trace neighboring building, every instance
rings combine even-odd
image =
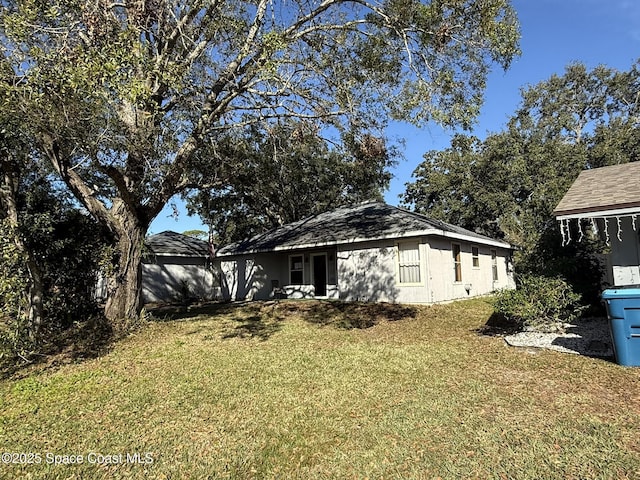
[[[640,250],[638,217],[640,216],[640,162],[628,163],[582,171],[555,209],[554,214],[560,223],[564,242],[580,241],[588,229],[601,236],[610,246],[611,252],[607,260],[607,278],[614,286],[633,285],[640,284]]]
[[[144,303],[182,301],[192,299],[210,300],[219,298],[220,294],[218,277],[212,268],[210,251],[208,242],[192,237],[170,231],[166,231],[147,238],[142,267],[143,284],[142,289],[142,298]]]
[[[222,296],[226,300],[265,299],[277,297],[298,298],[319,298],[406,303],[433,303],[487,294],[498,289],[514,287],[511,265],[512,248],[509,244],[405,210],[377,202],[368,202],[354,206],[344,207],[280,227],[245,241],[226,246],[217,252],[216,263],[220,267]]]

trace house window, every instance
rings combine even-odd
[[[473,268],[478,268],[480,267],[479,248],[476,246],[472,246],[472,264]]]
[[[492,249],[491,252],[492,273],[493,282],[498,281],[498,270],[497,255],[497,251],[494,249]]]
[[[295,255],[289,257],[290,265],[290,284],[295,285],[303,285],[303,278],[304,260],[302,255]]]
[[[419,246],[418,242],[398,243],[399,283],[403,284],[412,283],[420,283],[421,279],[420,270],[420,261]]]
[[[462,275],[461,252],[461,246],[458,244],[452,244],[452,252],[454,267],[454,282],[462,282]]]

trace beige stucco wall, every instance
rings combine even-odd
[[[462,241],[436,237],[430,239],[428,252],[430,296],[432,302],[438,302],[484,295],[500,289],[515,288],[515,284],[508,250]],[[462,278],[460,282],[455,281],[454,265],[452,247],[455,242],[461,246],[461,262]],[[491,253],[492,248],[497,252],[498,281],[493,282],[493,275]],[[479,267],[473,267],[472,247],[476,246],[479,251]]]

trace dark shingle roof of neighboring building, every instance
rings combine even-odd
[[[346,206],[279,227],[246,240],[223,247],[217,252],[217,256],[225,256],[252,253],[299,249],[391,238],[413,237],[423,235],[438,235],[506,248],[510,248],[509,244],[412,212],[379,202],[367,202],[353,206]]]
[[[201,257],[207,257],[209,254],[209,246],[208,242],[201,240],[197,238],[181,234],[171,231],[166,231],[161,233],[149,236],[145,242],[149,250],[149,253],[153,255],[168,256]]]
[[[554,215],[558,217],[562,216],[586,214],[596,212],[627,208],[640,207],[640,161],[625,164],[615,165],[582,171],[560,202],[554,211]]]

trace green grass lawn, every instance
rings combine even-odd
[[[381,305],[349,305],[325,302],[289,302],[210,307],[208,312],[150,323],[98,358],[54,368],[35,370],[0,382],[0,436],[3,452],[32,453],[23,458],[40,464],[0,464],[0,478],[84,479],[101,478],[305,478],[411,478],[518,478],[609,479],[640,478],[640,369],[624,368],[609,361],[547,351],[508,348],[501,338],[482,336],[475,332],[490,318],[491,306],[484,300],[474,300],[439,306],[416,307]],[[81,455],[81,465],[51,465],[51,455]]]

